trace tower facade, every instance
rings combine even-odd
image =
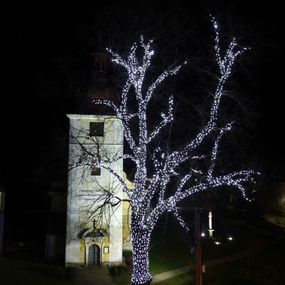
[[[101,115],[67,115],[70,121],[69,144],[69,166],[68,181],[67,214],[66,254],[65,258],[66,266],[110,264],[117,264],[122,262],[122,255],[123,247],[128,248],[128,234],[124,229],[124,225],[128,220],[124,215],[125,212],[123,203],[112,203],[113,205],[106,203],[108,195],[112,195],[113,199],[118,200],[123,198],[123,193],[121,185],[113,175],[105,169],[96,167],[97,168],[78,166],[84,157],[89,151],[98,154],[98,159],[104,158],[108,158],[112,160],[108,166],[121,177],[124,177],[122,156],[123,154],[123,128],[120,120],[113,116]]]

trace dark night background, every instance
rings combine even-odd
[[[22,229],[21,225],[31,225],[24,230],[35,233],[36,221],[42,218],[47,207],[45,197],[52,181],[65,179],[63,174],[66,169],[67,157],[64,145],[68,129],[68,121],[65,114],[76,111],[75,102],[80,99],[80,90],[84,90],[85,86],[75,87],[66,82],[70,72],[71,82],[81,82],[88,73],[84,67],[84,63],[88,63],[90,47],[86,38],[86,27],[92,26],[96,30],[97,15],[115,6],[107,1],[100,4],[95,1],[92,5],[82,4],[51,4],[51,2],[32,4],[19,4],[5,9],[9,19],[5,23],[4,33],[1,37],[5,51],[1,55],[6,67],[1,69],[5,76],[4,87],[1,96],[1,127],[2,131],[0,165],[0,184],[7,193],[7,219],[10,218],[14,228],[7,223],[7,233],[11,235]],[[209,13],[215,14],[238,35],[247,35],[243,41],[254,48],[247,57],[246,68],[248,76],[244,80],[243,93],[250,97],[251,106],[250,110],[254,113],[251,125],[249,129],[252,133],[244,147],[249,155],[249,165],[256,165],[267,179],[285,181],[284,94],[284,77],[283,9],[280,1],[273,1],[262,3],[264,1],[233,1],[211,1],[211,5],[203,0],[201,5],[192,5],[191,1],[159,4],[149,3],[146,11],[154,10],[162,14],[170,10],[181,11],[196,23],[196,27],[200,17],[205,24]],[[121,11],[126,11],[127,4],[120,6]],[[189,57],[194,54],[189,43]],[[121,26],[113,26],[114,32]],[[76,95],[68,95],[69,90]],[[137,11],[139,15],[143,11]]]

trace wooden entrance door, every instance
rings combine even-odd
[[[90,246],[88,252],[88,265],[95,266],[101,265],[100,264],[100,249],[98,245],[94,244]]]

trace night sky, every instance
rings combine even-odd
[[[52,76],[53,80],[58,69],[55,67],[61,59],[71,58],[80,59],[88,50],[84,50],[84,39],[81,35],[87,25],[95,25],[96,16],[105,9],[109,9],[110,4],[106,1],[102,4],[95,3],[85,6],[81,3],[64,5],[52,4],[48,1],[44,5],[40,0],[40,4],[18,4],[13,7],[6,8],[7,16],[4,32],[1,36],[3,49],[2,58],[6,67],[1,69],[5,79],[1,97],[1,120],[2,132],[0,165],[1,163],[0,183],[10,196],[8,205],[12,208],[22,209],[26,203],[38,210],[35,204],[43,204],[30,198],[30,202],[25,199],[26,193],[44,192],[48,189],[51,175],[47,175],[50,150],[68,124],[65,114],[74,110],[72,102],[58,90],[57,95],[44,94],[45,85]],[[258,1],[249,5],[246,1],[233,1],[224,6],[223,1],[211,1],[211,5],[205,1],[198,7],[190,4],[190,8],[186,8],[185,3],[177,1],[168,4],[164,1],[162,6],[155,5],[156,10],[163,13],[164,8],[181,3],[181,7],[189,13],[189,17],[200,14],[205,20],[209,11],[221,18],[231,16],[232,21],[241,23],[242,31],[253,34],[247,38],[254,40],[252,44],[255,48],[247,65],[251,75],[250,90],[252,98],[256,97],[256,104],[253,111],[257,114],[255,121],[255,134],[250,143],[253,152],[262,163],[261,170],[272,171],[272,176],[285,181],[284,121],[284,80],[283,76],[284,56],[283,10],[279,1],[271,1],[264,4]],[[61,73],[58,73],[58,81],[62,80]],[[127,9],[128,5],[124,4],[121,9]],[[149,4],[150,9],[154,8],[153,4]],[[66,162],[63,155],[60,160]]]

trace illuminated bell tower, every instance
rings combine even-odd
[[[105,200],[103,197],[110,192],[115,196],[119,198],[123,198],[123,192],[121,186],[114,176],[110,174],[107,170],[100,168],[76,167],[83,160],[86,150],[98,154],[98,159],[103,156],[111,158],[123,156],[123,127],[121,121],[111,114],[106,114],[106,110],[101,106],[96,105],[94,108],[91,104],[81,112],[86,114],[71,114],[67,115],[70,121],[69,140],[69,162],[67,208],[67,224],[66,247],[66,255],[65,262],[67,266],[111,264],[118,264],[122,262],[123,239],[123,207],[121,202],[116,207],[104,206],[102,212],[94,212],[97,208],[101,209]],[[116,100],[115,94],[109,86],[108,78],[106,77],[108,66],[106,54],[99,52],[95,54],[95,70],[96,82],[89,88],[88,95],[89,102],[95,99],[101,99]],[[123,178],[123,159],[118,159],[107,165]]]

